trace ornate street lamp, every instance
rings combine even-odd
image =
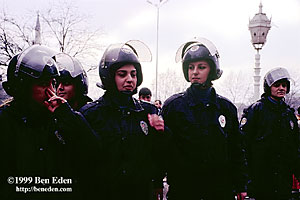
[[[260,67],[260,57],[259,50],[261,50],[264,45],[266,41],[267,34],[271,27],[271,19],[269,20],[265,13],[262,12],[262,3],[260,3],[259,8],[259,13],[255,14],[255,15],[252,20],[249,21],[249,26],[248,26],[250,31],[252,40],[251,41],[257,53],[255,56],[254,78],[254,100],[255,100],[259,99],[260,91],[259,93],[260,87],[260,77],[261,79],[260,72],[261,68]]]

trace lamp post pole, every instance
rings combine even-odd
[[[158,92],[158,49],[159,33],[159,6],[157,6],[157,27],[156,42],[156,74],[155,89],[155,95],[156,97],[154,98],[158,99],[158,95],[159,97]]]
[[[259,11],[249,22],[249,26],[248,26],[250,31],[252,40],[251,41],[253,46],[257,52],[255,56],[254,78],[254,93],[253,100],[255,101],[259,99],[260,81],[261,76],[260,75],[260,69],[261,71],[260,62],[260,56],[259,52],[265,44],[267,35],[271,27],[271,19],[269,20],[266,15],[266,14],[262,12],[262,3],[260,3],[259,7]]]
[[[162,5],[168,1],[169,0],[160,0],[158,1],[160,2],[156,3],[151,2],[153,1],[147,0],[148,3],[156,7],[157,11],[157,20],[156,37],[156,73],[155,77],[156,75],[155,84],[155,98],[158,99],[158,49],[159,33],[159,9]]]

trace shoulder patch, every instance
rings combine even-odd
[[[226,119],[224,115],[220,115],[218,119],[221,127],[224,128],[226,125]]]
[[[244,116],[241,120],[240,125],[242,126],[246,124],[247,122],[247,118],[245,117]]]
[[[146,122],[142,121],[140,121],[140,126],[145,135],[148,135],[148,126]]]
[[[291,119],[290,121],[290,125],[291,129],[294,129],[294,123]]]

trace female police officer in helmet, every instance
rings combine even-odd
[[[88,90],[88,77],[79,60],[64,53],[60,53],[54,56],[59,69],[60,76],[56,78],[57,84],[56,92],[59,97],[66,99],[73,109],[78,110],[84,105],[88,102],[90,102],[93,100],[87,96]]]
[[[182,61],[182,66],[184,77],[191,85],[185,92],[173,95],[165,101],[162,113],[166,125],[170,128],[173,133],[170,143],[167,169],[169,188],[169,193],[168,195],[170,200],[178,199],[234,199],[234,192],[243,192],[246,179],[243,179],[243,169],[245,162],[242,151],[240,133],[238,127],[237,111],[235,106],[227,99],[218,95],[212,85],[212,81],[220,78],[222,72],[219,66],[219,55],[214,45],[208,40],[201,38],[202,39],[190,41],[184,44],[177,50],[176,61]]]
[[[88,126],[82,118],[76,118],[65,99],[55,96],[55,80],[59,75],[57,65],[53,57],[57,53],[49,48],[41,45],[33,45],[17,55],[13,57],[9,64],[7,72],[8,80],[2,84],[6,92],[15,99],[1,110],[0,117],[1,136],[0,141],[0,154],[1,158],[0,173],[0,199],[63,199],[68,200],[83,199],[82,195],[89,187],[89,181],[86,177],[91,165],[91,160],[95,159],[93,153],[96,146],[94,131],[89,132]],[[57,182],[53,181],[53,177],[62,177],[68,179],[66,183],[63,187],[72,188],[72,192],[55,192],[55,187],[62,187]],[[40,180],[42,179],[48,181],[43,189],[48,188],[47,192],[40,192],[41,187]],[[31,187],[27,193],[23,191],[26,185]],[[19,185],[16,181],[24,180]],[[72,128],[76,125],[76,129]]]
[[[142,107],[138,100],[132,97],[137,91],[137,87],[141,84],[143,79],[140,61],[150,61],[151,57],[150,51],[142,42],[136,41],[130,41],[125,43],[110,45],[106,50],[100,62],[99,68],[99,72],[102,83],[101,87],[105,90],[105,94],[93,103],[89,103],[80,110],[92,127],[100,136],[102,140],[102,148],[99,153],[102,163],[98,166],[99,186],[99,198],[116,200],[123,199],[149,199],[151,195],[153,174],[156,168],[156,164],[153,160],[156,151],[155,142],[162,134],[158,132],[164,130],[164,122],[156,115],[149,115],[151,111]]]
[[[248,192],[249,196],[258,200],[263,199],[290,199],[292,191],[292,176],[294,172],[299,178],[299,167],[300,147],[298,123],[293,111],[284,101],[284,97],[290,92],[290,76],[288,72],[284,67],[271,69],[264,77],[264,93],[260,99],[245,109],[240,124],[241,129],[245,135],[247,147],[247,154],[249,166],[249,180]]]
[[[30,193],[24,194],[16,189],[17,184],[10,184],[6,181],[9,176],[16,177],[32,177],[31,183],[35,186],[34,181],[35,177],[44,177],[50,178],[55,175],[57,176],[70,175],[65,172],[66,166],[64,162],[64,153],[65,147],[58,139],[55,134],[56,129],[53,116],[48,110],[46,106],[46,102],[49,98],[47,94],[50,91],[54,92],[54,78],[59,75],[56,64],[52,57],[56,52],[44,46],[34,45],[13,57],[9,64],[7,72],[7,81],[3,83],[4,90],[15,99],[10,104],[4,108],[0,115],[1,138],[0,140],[1,166],[0,171],[1,177],[0,195],[1,199],[23,199],[27,198],[34,199],[41,199],[56,198],[60,197],[67,198],[64,194],[59,195],[52,193],[37,193],[39,194]]]

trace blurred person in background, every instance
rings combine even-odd
[[[139,94],[139,100],[142,100],[147,102],[151,102],[152,93],[150,89],[145,87],[144,87],[140,89]]]
[[[162,114],[161,113],[162,108],[162,104],[161,100],[156,100],[155,99],[154,104],[157,108],[158,110],[158,115]]]

